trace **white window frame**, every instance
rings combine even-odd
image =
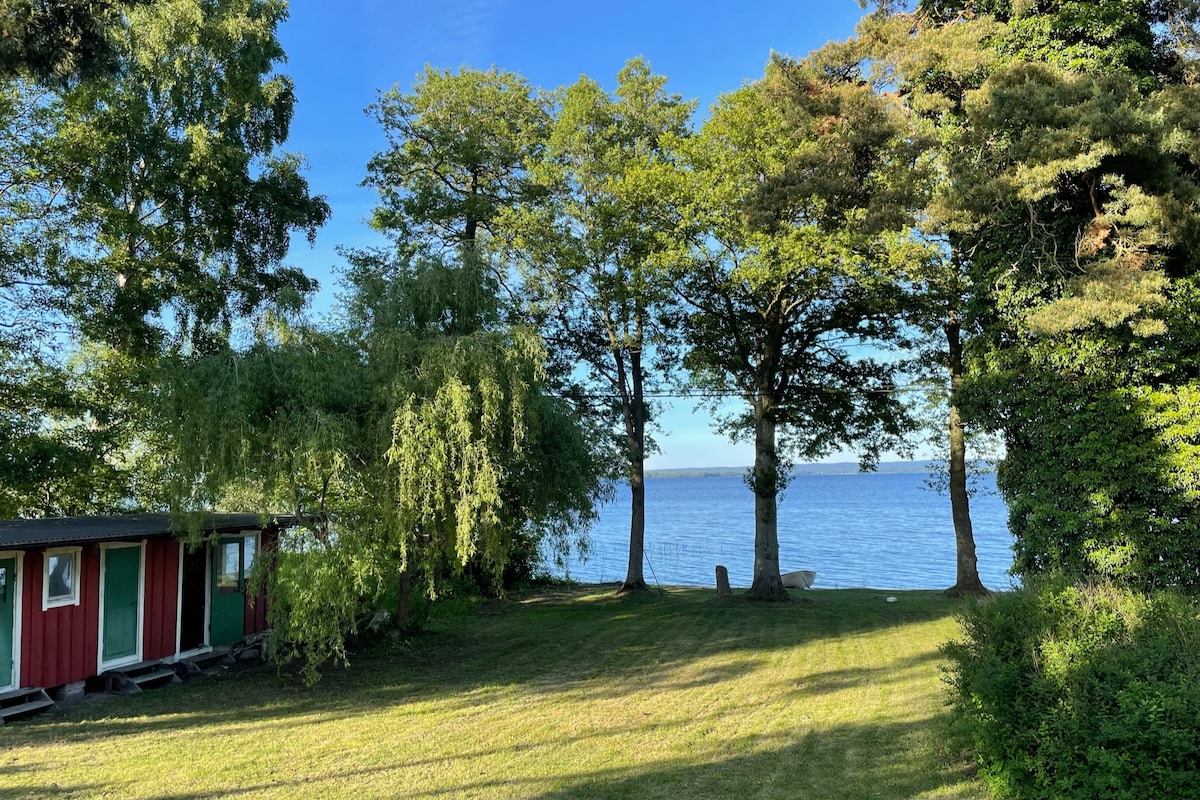
[[[42,585],[42,611],[54,608],[80,605],[80,589],[82,562],[82,547],[78,546],[50,548],[44,551],[43,556]],[[72,592],[71,596],[52,598],[49,591],[50,587],[50,566],[52,557],[68,555],[73,558],[73,566],[71,586]]]

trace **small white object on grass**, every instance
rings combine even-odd
[[[897,597],[895,596],[889,596],[886,598],[886,602],[891,603],[897,602]]]

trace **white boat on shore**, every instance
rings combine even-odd
[[[784,588],[809,589],[815,580],[816,572],[808,570],[799,570],[785,573],[781,575]]]

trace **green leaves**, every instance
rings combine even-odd
[[[381,94],[378,102],[369,109],[383,128],[390,146],[370,160],[365,184],[379,189],[380,204],[373,213],[372,224],[378,229],[395,235],[398,241],[431,249],[454,249],[466,242],[476,246],[504,208],[520,200],[529,191],[525,173],[544,137],[549,118],[545,99],[520,76],[499,70],[450,72],[427,68],[409,94],[394,88]]]

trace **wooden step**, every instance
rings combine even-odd
[[[187,660],[202,670],[217,664],[227,664],[232,662],[231,648],[224,646],[215,647],[209,652],[190,657]]]
[[[130,674],[126,673],[130,680],[140,686],[147,685],[154,686],[181,682],[174,669],[166,664],[153,670]]]
[[[135,693],[144,688],[152,688],[181,682],[172,666],[160,660],[140,662],[108,670],[100,676],[104,682],[105,692]]]
[[[4,724],[7,720],[34,713],[53,707],[55,704],[41,687],[34,687],[33,688],[19,689],[0,694],[0,725]]]

